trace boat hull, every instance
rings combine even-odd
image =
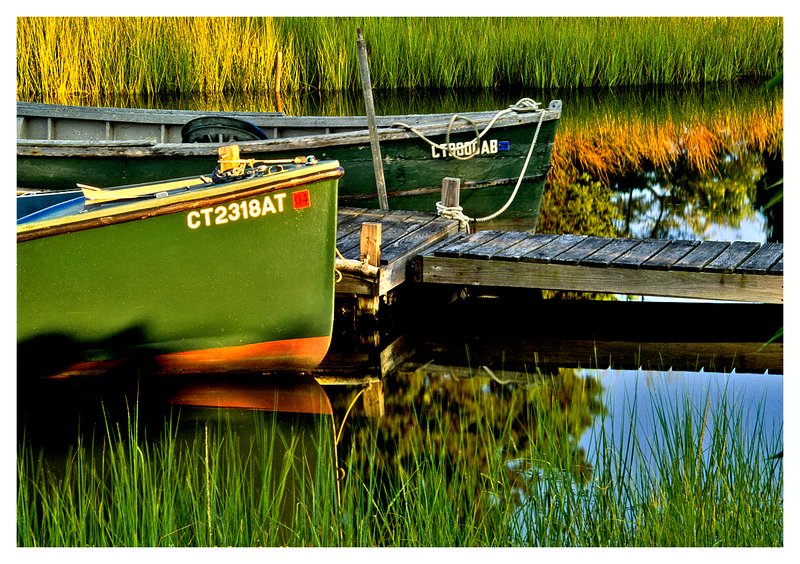
[[[332,331],[337,188],[342,172],[336,163],[300,176],[279,174],[265,182],[253,181],[201,191],[196,197],[166,198],[158,206],[124,205],[112,218],[89,214],[79,222],[42,221],[18,230],[17,259],[17,327],[20,368],[42,364],[40,355],[48,354],[50,371],[64,374],[104,371],[132,361],[143,370],[158,373],[312,371],[326,354]]]
[[[461,205],[468,216],[478,218],[493,214],[506,204],[519,184],[515,197],[503,214],[503,219],[526,219],[534,229],[549,166],[560,112],[560,101],[541,113],[511,113],[492,123],[485,136],[476,143],[476,126],[461,119],[449,125],[446,117],[440,117],[438,125],[410,119],[412,128],[390,127],[387,119],[379,130],[383,173],[391,209],[435,212],[440,196],[443,177],[452,177],[461,179]],[[51,189],[70,187],[80,178],[103,186],[114,180],[108,176],[110,168],[126,182],[142,182],[170,176],[184,176],[206,170],[215,157],[215,144],[156,142],[139,146],[89,143],[83,145],[61,142],[35,144],[35,139],[18,146],[17,168],[18,186]],[[368,132],[364,129],[324,134],[298,135],[274,129],[276,137],[264,140],[240,142],[242,155],[258,159],[279,158],[304,152],[323,160],[338,160],[348,173],[339,186],[340,204],[364,207],[378,207],[374,165]],[[481,131],[490,121],[487,115],[475,124]]]

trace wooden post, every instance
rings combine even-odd
[[[437,210],[440,216],[450,219],[456,219],[459,223],[459,229],[469,233],[469,218],[464,215],[460,207],[460,178],[445,177],[442,182],[441,200],[440,201],[442,208]]]
[[[441,202],[444,207],[453,208],[459,207],[460,195],[460,178],[445,177],[442,183]]]
[[[372,98],[371,79],[368,64],[365,42],[360,27],[357,30],[357,44],[361,78],[369,129],[371,144],[374,169],[380,209],[386,212],[389,208],[385,182],[382,165],[382,160],[375,117],[373,97]]]
[[[362,224],[360,241],[359,260],[367,264],[376,268],[380,266],[382,224],[375,222],[366,222]],[[358,300],[359,304],[359,314],[366,314],[373,316],[377,314],[379,299],[378,291],[379,285],[379,281],[377,279],[373,295],[364,297],[359,296]]]
[[[363,403],[365,414],[369,417],[381,417],[385,414],[384,397],[382,386],[382,381],[370,383],[364,392],[363,397]]]

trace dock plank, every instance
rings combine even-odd
[[[431,222],[434,218],[406,218],[387,222],[382,222],[381,247],[383,249],[390,246],[395,242],[420,229]],[[360,241],[353,241],[353,246],[349,247],[342,245],[339,250],[347,258],[358,255],[359,251]],[[387,261],[382,250],[381,257],[381,263],[386,265]]]
[[[500,236],[502,232],[491,230],[484,230],[459,239],[452,244],[440,248],[436,251],[436,255],[450,257],[458,257],[462,256],[469,251]]]
[[[700,271],[709,263],[715,259],[730,246],[730,242],[718,241],[703,241],[695,248],[674,264],[672,268],[679,270]]]
[[[584,235],[563,234],[557,236],[551,241],[543,245],[520,256],[520,261],[527,262],[549,262],[554,257],[570,249],[588,237]]]
[[[672,241],[659,252],[643,263],[643,265],[649,268],[659,270],[668,270],[677,262],[699,245],[700,241],[677,240]]]
[[[638,268],[645,262],[669,244],[669,240],[647,239],[642,239],[639,243],[611,261],[609,266],[631,268]]]
[[[783,276],[769,276],[756,274],[712,273],[672,270],[661,268],[610,268],[537,262],[482,260],[423,255],[419,258],[423,263],[417,267],[417,278],[420,282],[477,286],[526,288],[636,295],[773,303],[783,303]]]
[[[497,254],[504,251],[510,247],[519,243],[529,237],[530,233],[520,232],[503,232],[497,237],[469,250],[465,255],[472,258],[483,258],[490,260]]]
[[[760,248],[760,243],[752,242],[735,241],[717,257],[704,267],[704,271],[711,272],[727,273],[732,272],[751,255]]]
[[[512,245],[501,251],[496,252],[493,258],[499,260],[503,260],[520,261],[520,256],[537,249],[553,241],[557,236],[553,234],[526,234],[526,237],[516,244]]]
[[[734,272],[746,274],[766,274],[772,266],[782,259],[783,255],[783,245],[775,243],[766,243],[737,267]]]
[[[382,224],[384,230],[388,230],[394,225],[399,222],[403,222],[414,215],[409,212],[382,212],[369,210],[354,217],[349,229],[344,233],[337,234],[337,247],[342,254],[347,258],[358,258],[358,251],[360,243],[360,230],[362,225],[367,222],[373,222]],[[429,221],[429,217],[424,217],[424,221]]]
[[[607,267],[615,260],[637,246],[640,240],[636,239],[615,239],[605,246],[597,252],[582,260],[580,264],[584,266]]]
[[[613,239],[593,236],[590,236],[579,242],[574,246],[551,259],[551,262],[555,263],[576,265],[591,255],[599,251],[614,241]]]
[[[403,237],[395,240],[382,248],[382,256],[389,263],[425,250],[434,244],[454,234],[458,227],[456,222],[441,218],[437,218],[427,223],[418,225],[417,229],[408,233]]]

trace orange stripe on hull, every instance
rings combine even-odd
[[[330,336],[281,340],[237,346],[159,354],[144,360],[139,367],[143,372],[157,374],[223,373],[239,372],[255,372],[292,371],[307,372],[312,370],[320,364],[327,353],[331,340]],[[128,359],[119,358],[105,361],[92,361],[76,363],[57,376],[87,375],[108,372],[127,364]]]
[[[311,371],[319,365],[325,356],[330,344],[331,336],[292,339],[228,347],[170,353],[156,356],[154,360],[159,368],[166,372],[197,373],[291,371]]]

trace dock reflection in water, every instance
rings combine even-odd
[[[657,414],[680,418],[687,400],[692,414],[713,420],[717,406],[744,406],[743,418],[765,414],[763,448],[770,449],[782,441],[783,339],[772,340],[782,325],[782,307],[760,304],[649,302],[539,299],[530,292],[513,292],[500,296],[462,296],[446,306],[429,307],[416,295],[391,326],[404,328],[401,336],[382,334],[382,344],[376,348],[358,347],[349,374],[354,374],[359,362],[365,379],[383,383],[384,416],[370,419],[352,406],[356,393],[352,387],[327,386],[338,425],[350,409],[338,449],[340,461],[351,472],[376,472],[388,477],[409,475],[419,463],[420,449],[436,456],[446,477],[470,467],[477,476],[496,476],[496,464],[505,465],[506,486],[514,488],[521,507],[552,471],[578,484],[593,480],[602,457],[597,448],[598,436],[605,428],[618,440],[627,441],[632,431],[643,445],[670,439],[653,435]],[[345,371],[347,353],[340,348],[329,355],[328,362]],[[711,440],[713,423],[703,440]],[[743,432],[752,434],[752,428],[745,425]]]

